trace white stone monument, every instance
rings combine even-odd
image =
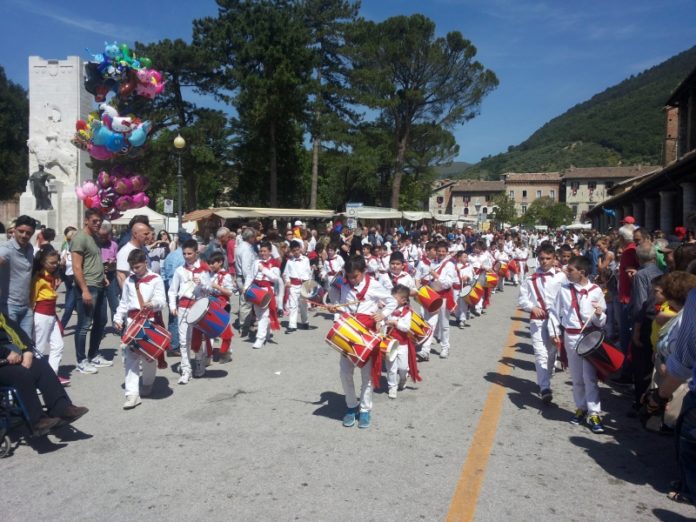
[[[64,60],[47,60],[34,56],[29,56],[29,137],[27,144],[29,151],[29,175],[38,171],[40,164],[54,179],[47,184],[52,209],[37,209],[37,199],[32,190],[32,183],[28,180],[26,191],[20,197],[20,213],[30,215],[48,227],[56,229],[57,238],[61,238],[64,228],[70,225],[81,228],[83,208],[75,193],[75,187],[87,179],[92,179],[92,170],[86,166],[90,158],[88,153],[75,147],[70,141],[75,132],[75,124],[78,119],[86,120],[89,112],[93,110],[93,97],[83,88],[83,62],[80,57],[71,56]]]

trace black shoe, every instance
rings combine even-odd
[[[540,396],[543,403],[547,405],[551,403],[553,399],[553,395],[551,390],[549,389],[543,389],[545,390],[541,390]]]
[[[66,407],[61,416],[61,420],[69,424],[74,422],[77,420],[89,411],[88,408],[76,406],[72,404]]]
[[[298,329],[305,330],[309,330],[309,324],[307,323],[302,323],[298,325]]]
[[[46,435],[51,429],[55,427],[61,422],[61,418],[50,417],[43,415],[32,427],[32,434],[36,437],[40,437]]]
[[[297,331],[297,328],[287,328],[285,332],[285,334],[289,334]]]

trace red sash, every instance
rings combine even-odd
[[[388,335],[392,337],[398,341],[400,345],[405,344],[408,346],[408,356],[409,374],[414,382],[420,382],[422,379],[418,371],[416,348],[415,344],[408,332],[402,332],[395,327],[388,330]],[[403,307],[400,313],[395,311],[392,315],[392,317],[402,318],[408,313],[412,311],[409,305]]]
[[[199,267],[190,267],[184,264],[184,269],[195,274],[206,272],[210,272],[209,266],[205,262],[201,261]],[[185,308],[190,308],[194,304],[196,300],[192,298],[184,297],[180,297],[178,301],[178,307]],[[145,279],[154,277],[154,274],[150,274],[141,280],[142,282],[146,282]]]
[[[269,303],[269,312],[270,324],[271,330],[280,330],[281,326],[279,321],[277,307],[276,297],[274,293],[274,289],[272,281],[260,280],[255,280],[255,284],[268,290],[271,294],[271,299]]]
[[[371,373],[371,377],[374,389],[378,389],[380,385],[382,362],[381,350],[379,348],[375,348],[371,354],[373,364]],[[376,323],[374,319],[371,315],[367,314],[356,313],[355,317],[365,328],[374,333],[376,333]],[[364,279],[364,286],[362,290],[356,294],[356,299],[363,302],[370,284],[370,276],[365,272]]]

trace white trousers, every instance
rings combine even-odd
[[[458,307],[457,305],[456,316],[457,321],[465,321],[469,319],[469,307],[466,301],[460,296],[457,301]]]
[[[139,395],[139,386],[140,370],[142,365],[142,376],[143,386],[150,386],[154,383],[157,367],[157,361],[152,361],[138,354],[129,347],[125,349],[124,359],[125,377],[125,396],[132,396]]]
[[[64,348],[64,344],[57,317],[34,312],[34,341],[37,351],[43,355],[47,355],[49,364],[57,375]]]
[[[286,289],[284,282],[281,278],[274,285],[274,289],[277,309],[279,312],[283,310],[284,297]]]
[[[576,407],[587,411],[591,414],[599,414],[601,410],[600,395],[596,371],[590,362],[578,355],[575,347],[580,335],[569,335],[564,333],[565,348],[568,360],[568,365],[572,380],[573,395]]]
[[[409,372],[408,355],[408,344],[402,344],[398,346],[396,358],[392,361],[386,361],[388,385],[390,389],[398,386],[399,377],[405,376]]]
[[[546,328],[546,320],[530,320],[530,334],[535,358],[535,362],[537,381],[540,390],[551,389],[550,382],[554,372],[554,365],[556,358],[557,349],[551,339]]]
[[[258,321],[256,339],[265,342],[267,339],[269,333],[270,317],[270,310],[269,306],[264,308],[254,304],[254,312]]]
[[[193,327],[187,322],[188,312],[187,308],[178,307],[177,312],[181,359],[180,366],[180,370],[181,374],[187,373],[190,375],[192,370],[190,358],[195,358],[201,364],[207,354],[204,342],[197,353],[190,350],[191,344],[192,331]]]
[[[433,330],[433,334],[423,345],[421,350],[426,353],[430,353],[430,346],[432,343],[434,337],[438,337],[442,349],[449,349],[450,345],[449,340],[449,331],[450,327],[449,322],[449,312],[445,301],[442,305],[438,311],[431,313],[424,309],[423,310],[423,317],[429,324]]]
[[[289,319],[288,328],[297,328],[298,320],[298,310],[300,317],[300,322],[304,324],[308,323],[308,309],[306,300],[302,299],[300,294],[301,286],[299,285],[291,285],[285,289],[287,293],[289,291],[288,303]]]
[[[359,401],[356,393],[354,379],[355,366],[346,356],[340,356],[340,376],[348,408],[356,408],[359,404],[361,412],[372,410],[372,383],[371,378],[372,364],[372,360],[368,361],[365,366],[359,369],[362,381]]]

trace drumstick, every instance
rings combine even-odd
[[[324,308],[328,309],[330,307],[343,307],[350,306],[356,304],[360,302],[359,300],[353,300],[355,301],[350,301],[345,303],[332,305],[316,304],[315,303],[310,301],[315,307],[320,308]],[[303,296],[301,296],[301,298],[309,301],[309,298],[307,298]]]

